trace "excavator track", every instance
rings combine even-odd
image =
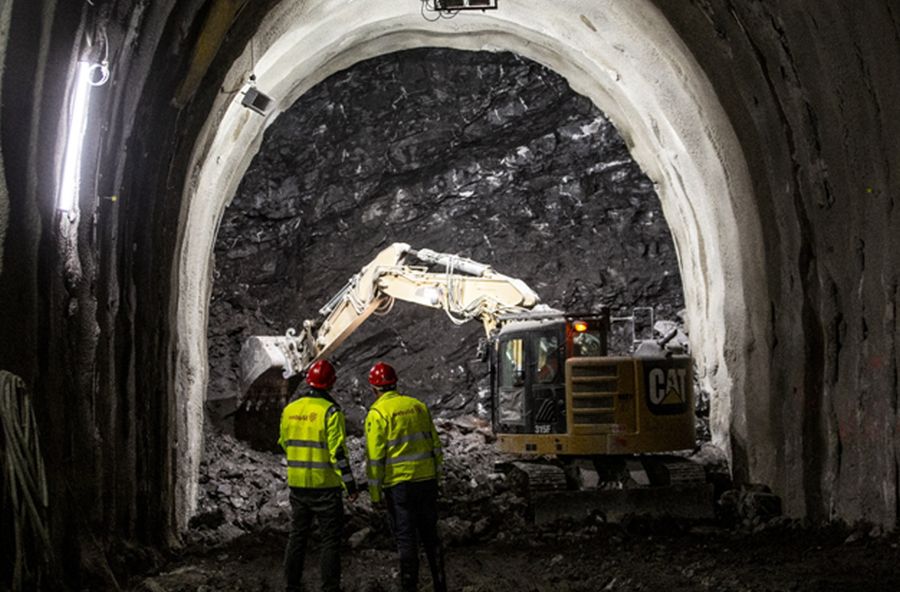
[[[555,464],[539,462],[515,461],[504,467],[508,478],[522,491],[523,486],[527,491],[529,496],[540,493],[565,491],[568,487],[565,470]]]
[[[564,467],[559,464],[547,461],[522,461],[507,463],[498,468],[504,471],[512,484],[528,502],[528,519],[538,526],[564,519],[583,519],[600,515],[606,522],[619,523],[634,517],[663,518],[692,521],[714,520],[714,488],[707,480],[704,467],[681,457],[648,456],[632,458],[622,462],[622,480],[605,481],[596,477],[601,471],[587,471],[591,476],[585,479],[579,476],[579,469],[573,465]],[[612,473],[608,471],[603,474],[608,478]]]

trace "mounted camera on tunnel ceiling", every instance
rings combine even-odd
[[[498,8],[498,0],[430,0],[423,0],[429,10],[441,12],[454,12],[464,10],[490,10]]]

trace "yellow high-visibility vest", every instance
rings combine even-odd
[[[346,434],[344,414],[333,400],[324,398],[314,390],[306,395],[287,405],[282,412],[279,443],[286,452],[288,483],[290,487],[321,489],[344,487],[350,494],[356,491],[356,485],[351,472],[345,440]]]
[[[380,396],[371,407],[366,418],[367,466],[368,486],[372,500],[376,502],[382,499],[383,489],[405,481],[420,481],[438,478],[443,457],[441,443],[427,407],[417,399],[402,395],[395,391],[388,391]]]

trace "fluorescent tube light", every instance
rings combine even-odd
[[[75,78],[74,94],[72,102],[64,156],[62,177],[59,191],[57,208],[64,211],[70,211],[77,208],[81,176],[81,161],[84,138],[86,134],[91,83],[92,64],[85,62],[78,62]]]

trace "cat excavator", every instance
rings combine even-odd
[[[549,308],[524,281],[497,273],[491,266],[455,255],[395,243],[382,250],[320,310],[320,318],[304,321],[299,333],[292,329],[282,336],[252,336],[241,349],[242,403],[248,406],[287,396],[286,384],[298,378],[314,362],[331,354],[372,314],[388,314],[396,299],[442,310],[455,325],[479,318],[486,334],[480,349],[491,364],[491,423],[500,450],[516,458],[502,467],[525,486],[533,503],[532,518],[539,522],[554,520],[559,512],[581,507],[588,513],[599,497],[573,498],[561,506],[558,497],[586,489],[607,489],[605,506],[627,515],[640,495],[621,493],[627,489],[667,488],[673,497],[663,506],[705,515],[713,508],[706,487],[691,493],[693,503],[683,503],[688,486],[705,482],[703,467],[663,454],[695,447],[692,360],[682,345],[673,341],[675,330],[660,339],[639,340],[626,355],[610,355],[608,347],[611,319],[607,309],[588,314],[574,314]],[[526,462],[528,458],[553,458],[555,462]]]

